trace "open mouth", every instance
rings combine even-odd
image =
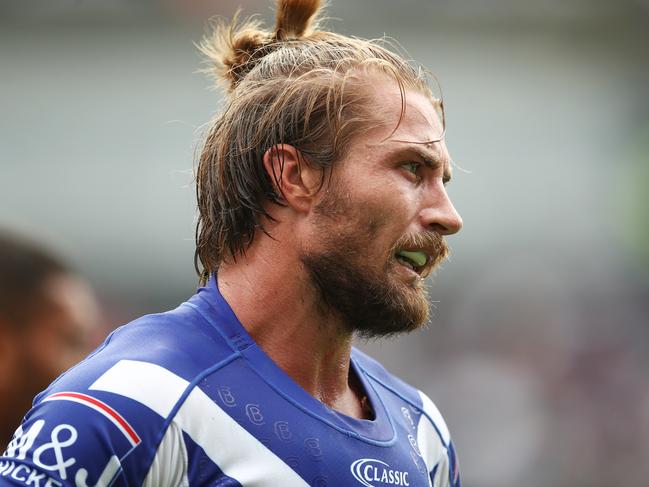
[[[423,251],[419,251],[399,250],[395,255],[395,257],[399,263],[419,274],[423,272],[429,260],[429,256]]]

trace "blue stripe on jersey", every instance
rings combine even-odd
[[[461,482],[458,462],[454,446],[452,442],[450,442],[448,450],[449,466],[450,487],[460,487]]]

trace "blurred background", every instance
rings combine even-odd
[[[454,436],[466,487],[550,486],[597,487],[649,485],[649,160],[649,1],[645,0],[475,0],[443,1],[333,0],[328,10],[332,30],[364,37],[394,36],[412,57],[431,69],[441,79],[447,110],[447,141],[457,168],[449,191],[466,224],[461,234],[448,239],[454,254],[430,285],[435,315],[428,330],[392,341],[359,344],[395,372],[428,393],[442,410]],[[0,0],[0,226],[40,240],[64,256],[96,288],[103,311],[97,342],[110,330],[142,314],[170,309],[193,293],[198,281],[193,269],[195,210],[193,168],[205,123],[220,109],[220,95],[198,71],[202,61],[193,44],[201,39],[210,15],[232,16],[238,6],[272,21],[274,4],[269,0],[115,0]]]

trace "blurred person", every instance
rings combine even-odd
[[[187,301],[171,312],[146,316],[115,331],[95,353],[40,395],[10,444],[0,463],[0,485],[24,485],[38,481],[46,485],[247,485],[270,486],[343,485],[460,486],[458,467],[448,428],[431,400],[352,346],[353,336],[384,337],[419,329],[427,322],[429,312],[424,280],[448,255],[444,237],[458,231],[462,223],[444,188],[451,176],[450,159],[444,140],[443,104],[433,96],[425,74],[380,44],[321,30],[315,20],[320,6],[317,0],[280,0],[275,28],[268,32],[256,21],[220,26],[200,45],[228,90],[227,104],[209,128],[197,171],[198,222],[196,261],[202,287]]]
[[[83,358],[90,351],[92,331],[97,319],[97,307],[91,288],[59,259],[41,246],[6,231],[0,230],[0,442],[3,447],[7,445],[16,426],[29,408],[35,395],[44,389],[59,375]]]

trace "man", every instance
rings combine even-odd
[[[97,306],[91,289],[63,263],[38,245],[5,231],[0,231],[0,443],[3,449],[9,442],[16,426],[29,408],[34,395],[43,390],[51,381],[86,355],[91,348],[92,330],[97,320]]]
[[[402,59],[376,43],[318,30],[312,20],[320,7],[317,0],[281,0],[275,30],[267,33],[255,22],[220,27],[201,47],[229,88],[229,102],[210,128],[198,166],[197,189],[200,217],[197,235],[197,262],[204,288],[172,312],[144,317],[116,331],[99,350],[41,394],[5,454],[1,482],[23,485],[38,477],[44,485],[103,485],[384,486],[458,486],[459,478],[454,450],[445,423],[429,398],[388,373],[379,364],[352,347],[352,335],[383,336],[419,329],[428,319],[428,309],[422,281],[447,254],[443,236],[457,232],[462,224],[444,189],[451,176],[440,101],[434,99],[422,75]]]

